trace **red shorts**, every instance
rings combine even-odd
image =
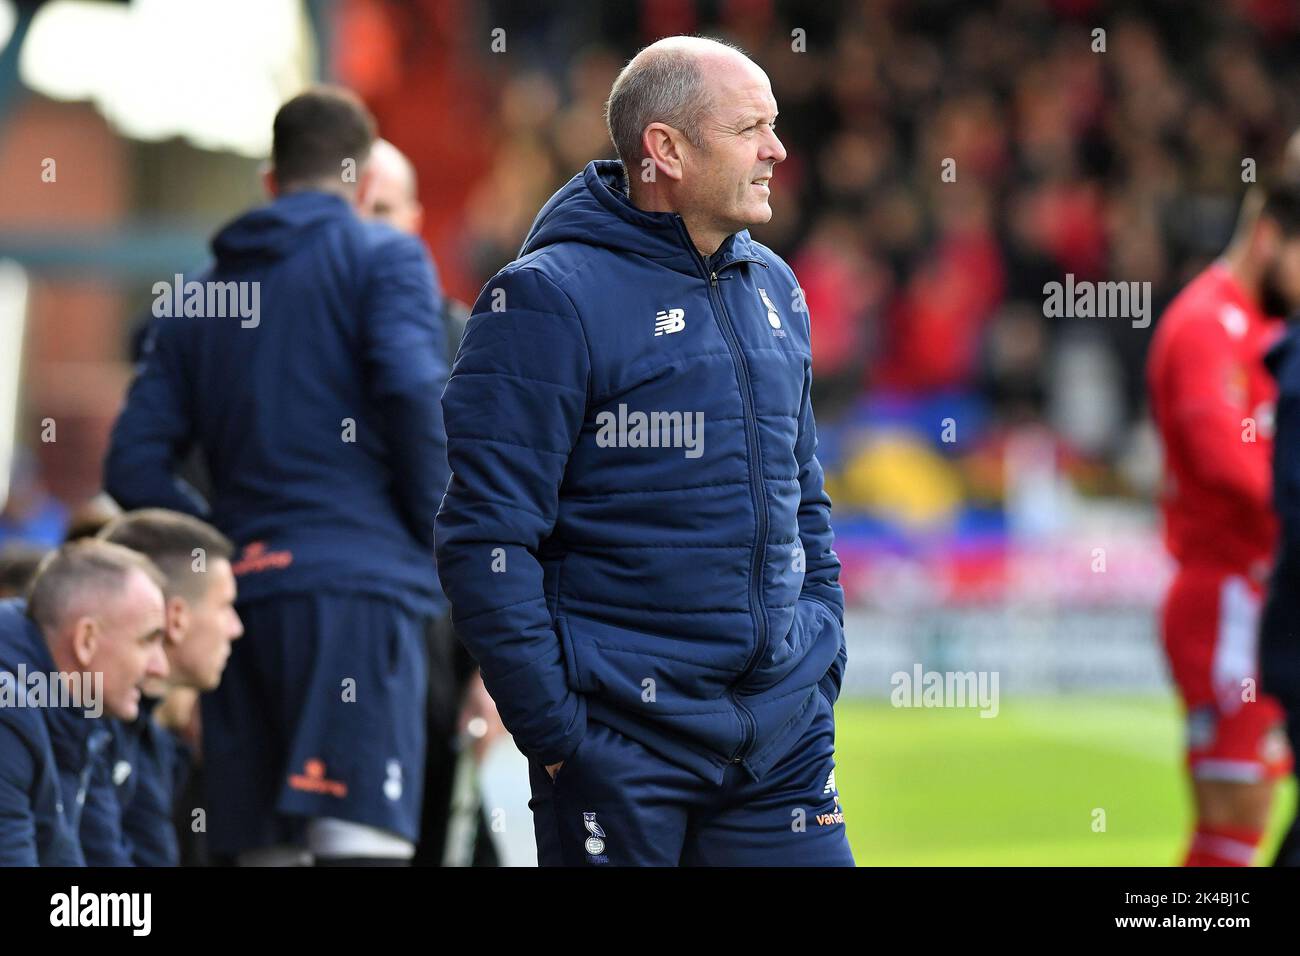
[[[1245,574],[1212,567],[1186,566],[1179,569],[1167,596],[1162,615],[1163,642],[1175,682],[1187,711],[1187,758],[1192,775],[1198,779],[1249,782],[1281,779],[1291,771],[1292,757],[1285,734],[1285,714],[1276,699],[1258,692],[1258,623],[1263,589]]]

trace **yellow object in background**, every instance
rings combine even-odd
[[[850,457],[844,469],[827,480],[827,489],[837,507],[869,511],[908,525],[929,527],[951,522],[966,499],[958,468],[931,448],[928,443],[905,432],[888,432],[876,436]]]

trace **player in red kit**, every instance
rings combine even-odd
[[[1280,317],[1296,307],[1294,276],[1284,275],[1283,249],[1298,230],[1288,192],[1248,194],[1233,238],[1224,255],[1199,274],[1169,305],[1154,334],[1147,369],[1153,415],[1164,444],[1166,481],[1162,498],[1166,543],[1178,567],[1162,611],[1163,642],[1187,715],[1187,756],[1196,807],[1196,826],[1184,864],[1190,866],[1250,866],[1265,828],[1276,782],[1291,770],[1292,758],[1284,732],[1284,713],[1276,700],[1258,691],[1258,621],[1278,532],[1271,504],[1272,425],[1276,386],[1262,358],[1283,331]]]

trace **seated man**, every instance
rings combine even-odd
[[[104,716],[133,721],[138,714],[142,683],[167,675],[167,661],[162,651],[163,617],[162,574],[146,557],[120,546],[92,539],[66,544],[42,561],[25,600],[0,601],[0,865],[76,866],[85,863],[80,841],[83,822],[93,819],[111,843],[121,839],[112,829],[114,796],[106,752],[111,737]]]
[[[225,536],[197,518],[163,509],[143,509],[115,518],[98,533],[100,538],[148,556],[166,576],[165,650],[170,671],[167,679],[147,685],[139,715],[132,722],[115,722],[114,779],[121,815],[121,828],[129,844],[131,862],[138,866],[179,866],[180,851],[174,824],[174,804],[189,772],[187,746],[159,720],[159,705],[165,699],[186,701],[192,709],[196,693],[217,688],[234,640],[244,632],[234,607],[236,585],[230,562],[234,546]]]

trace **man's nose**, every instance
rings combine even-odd
[[[775,164],[782,162],[786,158],[787,154],[785,149],[778,136],[774,131],[769,131],[769,136],[767,141],[764,145],[764,149],[760,152],[760,159],[764,161],[769,161]]]
[[[147,672],[148,676],[159,678],[166,677],[169,672],[169,665],[164,651],[160,642],[155,648],[151,655]]]

